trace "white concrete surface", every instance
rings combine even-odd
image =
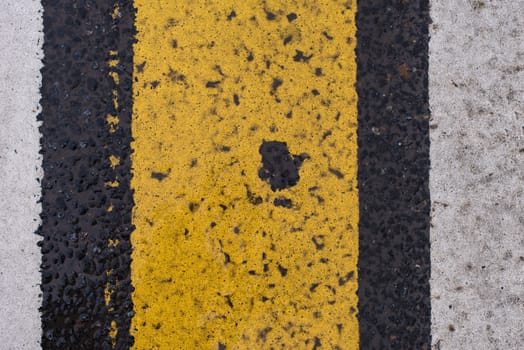
[[[524,349],[524,34],[524,0],[432,0],[432,18],[430,52],[431,152],[432,169],[430,174],[430,186],[432,198],[432,324],[433,350],[457,350]]]
[[[40,85],[41,49],[43,38],[41,5],[39,1],[29,0],[0,0],[0,208],[0,349],[13,350],[40,349],[41,326],[38,308],[40,304],[40,252],[37,246],[38,237],[34,233],[39,224],[40,205],[36,204],[40,196],[40,186],[37,179],[42,177],[41,160],[39,153],[39,135],[36,117],[38,112],[40,95],[39,90]]]

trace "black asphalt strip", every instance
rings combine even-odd
[[[43,298],[41,312],[43,333],[42,349],[71,349],[80,350],[127,349],[133,343],[129,331],[133,309],[131,300],[130,265],[130,252],[131,212],[133,204],[130,182],[132,80],[132,42],[134,35],[134,11],[132,1],[82,0],[43,0],[44,16],[44,66],[42,70],[42,87],[41,140],[44,174],[42,181],[42,223],[38,233],[43,237],[40,243],[43,256],[41,265]],[[119,118],[119,123],[112,126],[106,121],[108,115]],[[113,168],[109,156],[120,158],[120,163]],[[118,73],[118,79],[111,78],[110,71]],[[108,63],[119,61],[113,68]],[[114,90],[118,106],[113,101]]]
[[[359,0],[357,16],[357,81],[359,124],[358,136],[360,221],[359,230],[359,313],[361,349],[402,349],[430,349],[430,243],[429,239],[430,201],[428,184],[429,172],[428,40],[429,10],[428,0]]]

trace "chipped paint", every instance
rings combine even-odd
[[[120,163],[120,159],[119,157],[114,155],[110,155],[109,158],[110,164],[112,169],[115,169]]]
[[[109,59],[107,63],[109,79],[113,82],[113,87],[111,91],[112,97],[112,112],[106,118],[108,130],[110,134],[116,133],[120,119],[118,115],[119,105],[119,94],[118,90],[120,82],[119,74],[116,68],[119,63],[118,54],[118,50],[109,50]],[[110,324],[108,332],[108,336],[111,342],[113,348],[116,346],[118,333],[118,326],[113,314],[115,310],[111,302],[114,298],[114,293],[119,279],[113,275],[113,270],[109,268],[106,272],[106,279],[104,291],[104,301],[108,312]],[[108,158],[110,167],[114,171],[120,163],[120,158],[116,155],[110,154]],[[120,184],[116,179],[112,181],[106,181],[105,185],[110,188],[118,188]],[[107,246],[114,249],[118,243],[118,239],[108,239]],[[115,3],[112,18],[115,19],[120,12],[118,3]],[[110,203],[107,212],[112,212],[114,206]]]
[[[318,1],[305,4],[294,1],[207,1],[205,5],[194,1],[134,0],[137,7],[135,57],[133,136],[134,224],[132,266],[134,315],[131,331],[135,339],[134,349],[181,349],[310,348],[357,349],[359,341],[357,314],[358,205],[357,182],[357,98],[354,87],[356,77],[355,48],[355,3],[351,1]],[[291,155],[307,154],[297,171],[299,179],[291,186],[273,188],[259,177],[263,162],[259,150],[265,141],[284,142]]]

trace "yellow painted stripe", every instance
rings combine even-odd
[[[135,47],[133,188],[135,192],[132,279],[135,289],[133,296],[135,311],[132,327],[136,349],[358,349],[357,295],[358,224],[357,161],[357,114],[355,42],[355,1],[206,1],[136,0],[138,39]],[[264,141],[286,142],[291,154],[309,154],[300,169],[300,179],[296,186],[276,192],[258,176],[262,161],[259,149]],[[292,200],[292,208],[275,206],[274,201],[282,197]]]

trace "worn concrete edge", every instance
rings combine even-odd
[[[437,350],[452,349],[520,349],[524,343],[524,281],[524,242],[522,235],[524,224],[524,129],[523,110],[524,72],[522,64],[524,57],[523,19],[520,14],[524,6],[524,1],[432,0],[431,5],[430,76],[431,132],[431,163],[430,188],[432,196],[432,278],[431,282],[433,347]]]
[[[40,192],[39,181],[42,175],[38,125],[36,116],[40,108],[39,103],[40,71],[42,54],[42,20],[41,5],[39,1],[29,0],[18,1],[6,0],[0,13],[0,62],[0,142],[0,195],[3,199],[0,203],[0,265],[0,329],[2,329],[2,348],[16,350],[35,350],[40,348],[40,326],[38,310],[41,300],[39,288],[39,272],[40,254],[36,243],[38,239],[34,233],[39,223],[39,214],[41,207],[38,203]]]

